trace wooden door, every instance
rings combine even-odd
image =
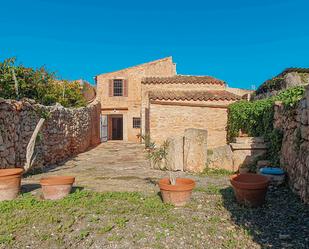
[[[112,139],[115,140],[123,140],[123,118],[121,117],[112,117]]]

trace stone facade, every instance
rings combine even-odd
[[[58,163],[78,153],[83,152],[89,148],[100,143],[100,112],[101,106],[99,102],[94,102],[86,107],[74,109],[65,108],[60,105],[50,106],[44,106],[37,104],[30,100],[18,101],[0,99],[0,168],[7,168],[24,166],[26,154],[26,148],[32,134],[42,114],[50,113],[44,123],[39,138],[36,143],[37,158],[35,162],[35,166],[41,166]]]
[[[171,103],[167,105],[151,103],[149,107],[151,118],[149,119],[150,133],[152,139],[155,143],[160,144],[170,136],[176,136],[184,133],[185,129],[189,128],[206,129],[208,132],[208,147],[212,148],[224,145],[226,144],[226,135],[227,113],[227,105],[231,102],[227,101],[226,105],[221,107],[217,107],[210,101],[209,106],[172,105]]]
[[[283,132],[283,142],[281,150],[281,167],[287,172],[291,188],[297,193],[298,193],[304,202],[309,203],[309,87],[306,88],[306,97],[302,100],[297,108],[293,110],[287,111],[281,103],[276,103],[275,110],[275,120],[274,125]]]
[[[123,117],[123,140],[135,142],[139,141],[138,136],[141,132],[141,130],[132,126],[133,121],[133,117],[141,117],[141,104],[142,100],[141,87],[142,87],[141,82],[144,77],[157,76],[174,76],[176,73],[175,65],[173,62],[171,56],[163,59],[140,65],[117,71],[96,76],[97,92],[97,96],[102,105],[102,115],[119,115]],[[114,79],[122,79],[127,81],[128,92],[127,96],[109,96],[109,81]],[[111,124],[110,119],[108,124]]]
[[[113,127],[112,119],[122,118],[123,128],[122,140],[135,142],[140,141],[138,135],[150,134],[151,138],[160,144],[170,136],[182,134],[186,128],[208,129],[210,138],[208,146],[212,147],[226,144],[226,133],[225,129],[227,117],[227,105],[240,99],[241,95],[251,92],[246,90],[234,88],[230,88],[222,81],[209,76],[196,76],[180,75],[176,74],[176,68],[170,56],[162,59],[114,72],[99,75],[96,77],[97,87],[97,95],[102,105],[102,114],[107,121],[107,131],[109,140],[114,138],[110,135],[113,131]],[[216,91],[215,96],[220,95],[220,91],[237,97],[227,98],[229,99],[220,98],[216,101],[217,97],[208,101],[204,100],[180,100],[164,106],[150,101],[149,94],[154,91],[159,91],[181,92],[200,92],[200,96],[206,95],[212,91]],[[114,96],[110,94],[111,90],[110,85],[115,80],[122,80],[127,93],[122,96]],[[133,128],[133,118],[140,118],[141,122],[141,128]],[[181,119],[183,123],[176,122]]]

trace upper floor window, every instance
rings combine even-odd
[[[127,97],[128,95],[128,84],[126,79],[111,79],[109,82],[109,95],[110,97],[115,96],[122,96]]]
[[[114,79],[113,82],[113,96],[123,96],[123,80],[121,79]]]

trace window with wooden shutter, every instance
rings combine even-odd
[[[123,96],[126,97],[128,96],[128,81],[127,80],[123,80]]]
[[[113,89],[113,81],[111,78],[109,81],[109,97],[110,97],[114,96]]]
[[[114,79],[113,82],[113,96],[121,96],[125,95],[123,93],[124,88],[123,90],[123,80],[121,79]]]
[[[124,79],[112,79],[110,80],[109,81],[109,97],[118,96],[122,96],[127,97],[128,95],[128,81]]]

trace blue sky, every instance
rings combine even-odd
[[[287,67],[309,67],[309,20],[308,16],[309,0],[270,0],[198,1],[194,0],[182,2],[164,0],[144,1],[56,0],[0,1],[0,59],[16,56],[19,62],[27,66],[38,67],[44,65],[64,79],[73,79],[84,78],[92,83],[95,75],[120,69],[168,56],[172,56],[177,64],[177,72],[181,74],[210,75],[224,80],[231,86],[236,87],[249,88],[253,85],[257,86],[267,79],[279,73]]]

